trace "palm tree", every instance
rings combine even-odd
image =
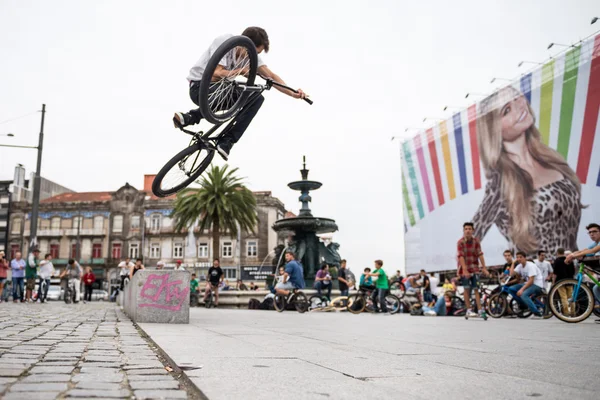
[[[242,184],[243,178],[236,176],[237,168],[229,169],[227,164],[221,168],[213,165],[207,174],[197,181],[199,188],[187,188],[179,193],[175,201],[172,216],[176,220],[175,231],[180,232],[186,228],[191,228],[194,223],[199,220],[200,233],[206,229],[212,229],[213,255],[218,255],[220,246],[220,234],[228,231],[233,235],[237,235],[238,227],[244,232],[253,232],[258,220],[256,209],[256,200],[252,192]]]

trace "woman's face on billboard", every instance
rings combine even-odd
[[[524,133],[527,129],[533,125],[534,119],[529,110],[527,101],[523,95],[511,89],[503,89],[498,96],[498,111],[501,121],[502,137],[504,141],[514,141]]]

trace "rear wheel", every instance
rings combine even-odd
[[[286,304],[286,300],[285,296],[281,295],[275,295],[274,302],[274,306],[275,310],[279,312],[283,312],[285,310]]]
[[[387,294],[385,297],[386,306],[389,313],[392,314],[398,313],[400,309],[400,299],[396,296],[392,294]]]
[[[250,39],[244,36],[235,36],[225,41],[210,58],[203,73],[199,90],[199,104],[202,115],[209,123],[220,124],[235,116],[243,106],[251,92],[243,91],[238,84],[249,86],[254,85],[258,64],[258,58],[255,45]],[[227,76],[217,79],[213,78],[215,71],[219,65],[226,68]]]
[[[349,297],[350,300],[347,307],[348,311],[354,314],[358,314],[364,311],[366,306],[366,302],[364,296],[363,296],[359,294],[354,294],[356,295]]]
[[[157,174],[152,185],[152,190],[155,195],[159,197],[165,197],[175,193],[186,187],[199,177],[211,162],[214,156],[214,150],[206,148],[202,142],[196,142],[180,152],[167,162]]]
[[[593,312],[595,303],[592,291],[587,285],[583,284],[580,286],[574,303],[572,301],[574,291],[578,284],[578,281],[574,279],[567,279],[560,281],[553,286],[548,296],[549,300],[548,302],[552,312],[556,317],[565,322],[572,323],[580,322],[588,318]],[[564,291],[568,294],[572,294],[568,298],[568,304],[563,305],[560,296],[560,291]]]
[[[303,313],[307,311],[309,307],[309,303],[307,298],[305,294],[301,292],[298,292],[295,296],[294,300],[294,304],[296,309],[299,313]]]
[[[489,298],[487,303],[488,305],[487,311],[488,315],[494,318],[501,318],[506,313],[507,305],[506,296],[499,294],[494,294]]]

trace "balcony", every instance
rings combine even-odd
[[[80,265],[84,266],[85,265],[101,265],[105,264],[106,260],[105,258],[94,258],[90,259],[82,259],[78,261]],[[58,258],[52,260],[53,264],[56,265],[63,265],[68,263],[68,259]]]
[[[37,234],[38,237],[60,237],[64,235],[64,229],[38,229]],[[30,237],[30,230],[26,228],[23,235],[28,237],[29,235]]]
[[[94,228],[82,229],[72,228],[70,229],[65,229],[65,235],[70,236],[103,236],[106,234],[105,233],[104,229],[100,228]]]

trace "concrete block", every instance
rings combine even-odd
[[[159,271],[143,270],[136,273],[133,278],[123,291],[124,295],[123,300],[125,313],[135,322],[142,323],[162,323],[189,324],[189,309],[190,275],[189,271]]]

